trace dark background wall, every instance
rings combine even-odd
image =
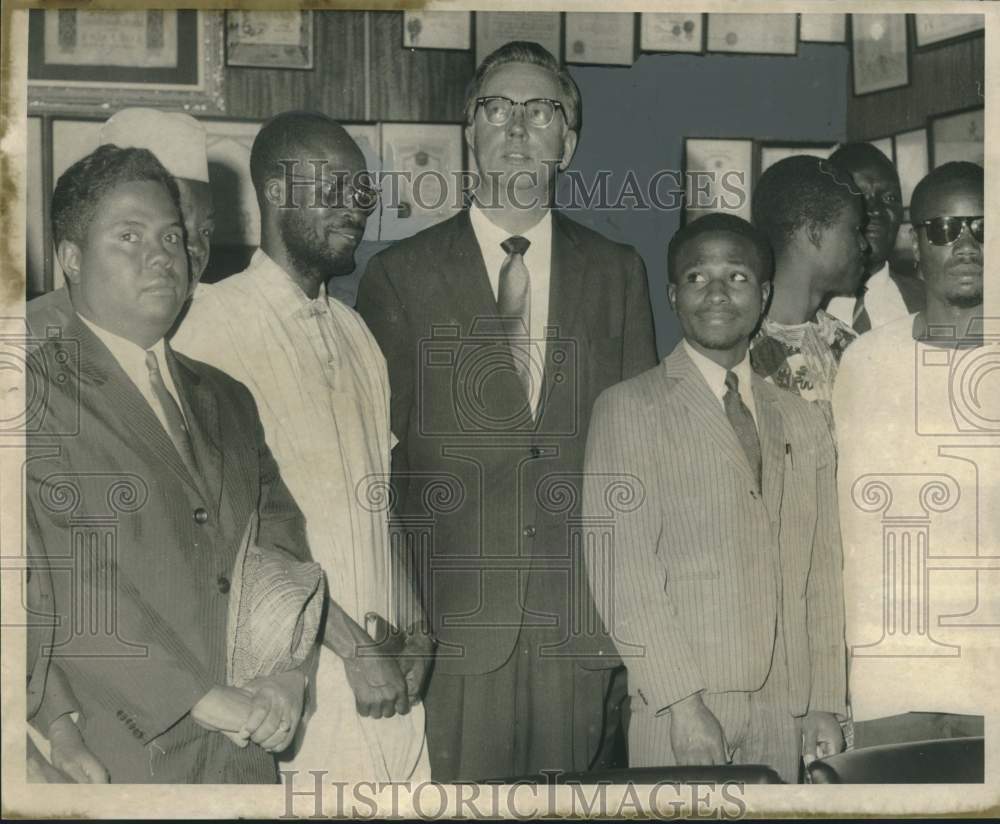
[[[681,170],[684,137],[733,137],[833,143],[846,138],[848,51],[845,45],[800,44],[798,57],[742,55],[642,55],[631,68],[572,67],[571,71],[581,90],[584,103],[584,127],[573,164],[587,179],[601,169],[611,169],[613,179],[621,180],[629,168],[644,182],[661,169]],[[599,210],[574,213],[575,218],[613,238],[635,245],[646,262],[661,353],[667,352],[680,337],[678,325],[666,301],[666,243],[680,225],[680,211],[630,209],[625,211]]]

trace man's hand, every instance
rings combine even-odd
[[[205,729],[220,732],[240,747],[246,747],[250,735],[240,732],[252,709],[252,694],[248,691],[234,687],[216,685],[190,710],[193,720]]]
[[[293,670],[255,679],[247,684],[246,688],[253,696],[252,708],[240,731],[268,752],[280,752],[290,745],[302,715],[306,678],[299,669]]]
[[[403,649],[398,658],[400,668],[406,683],[409,702],[411,707],[420,701],[424,681],[433,658],[435,645],[432,636],[421,631],[411,631],[407,635]]]
[[[48,730],[48,736],[51,747],[51,765],[77,783],[86,783],[105,784],[110,782],[107,770],[86,745],[78,728],[68,713],[61,716],[51,723]]]
[[[703,703],[700,693],[697,693],[670,706],[670,743],[676,760],[679,765],[703,765],[724,764],[728,762],[723,731],[716,717]]]
[[[806,765],[817,759],[828,757],[844,750],[845,743],[841,727],[834,714],[826,712],[809,712],[802,720],[802,747],[801,752]]]
[[[381,651],[374,652],[370,649],[361,649],[356,656],[343,659],[347,679],[355,695],[357,712],[362,716],[376,718],[389,718],[396,714],[408,714],[410,707],[406,681],[395,656]]]

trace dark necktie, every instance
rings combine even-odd
[[[852,320],[852,327],[859,335],[871,330],[871,323],[869,314],[865,305],[865,295],[867,291],[867,287],[863,287],[861,292],[856,300]]]
[[[759,486],[761,482],[762,461],[760,444],[757,429],[752,414],[743,401],[739,393],[739,381],[737,375],[731,371],[726,371],[725,384],[727,390],[723,398],[725,411],[741,445]]]
[[[200,482],[197,463],[189,433],[179,406],[165,385],[159,366],[156,354],[152,351],[146,351],[145,360],[153,392],[162,410],[168,434],[188,470],[196,482]]]
[[[530,276],[523,257],[531,242],[522,236],[512,236],[500,244],[507,256],[500,269],[497,304],[501,321],[511,344],[515,368],[530,403],[531,391],[530,349],[525,345],[529,342],[530,328]],[[523,349],[519,352],[515,347],[519,340]]]

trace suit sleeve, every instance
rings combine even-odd
[[[356,307],[378,344],[387,364],[390,387],[390,427],[398,442],[392,453],[392,473],[397,502],[404,500],[407,486],[406,477],[409,469],[408,448],[408,434],[415,391],[417,351],[418,347],[404,303],[390,279],[389,273],[382,262],[383,255],[378,255],[370,261],[360,284]]]
[[[51,660],[49,647],[53,640],[54,601],[51,577],[32,501],[29,495],[26,501],[27,542],[26,603],[28,614],[27,651],[27,719],[45,735],[52,721],[66,714],[82,712],[80,706],[64,674]]]
[[[809,710],[831,712],[842,716],[846,714],[846,660],[843,573],[843,558],[837,493],[835,448],[825,418],[818,408],[810,406],[815,430],[814,442],[818,444],[817,473],[817,524],[813,543],[812,562],[807,588],[807,608],[812,680]]]
[[[626,286],[626,316],[624,320],[623,362],[622,379],[626,380],[658,364],[654,324],[645,265],[639,253],[632,249]]]
[[[587,443],[584,488],[584,517],[591,523],[608,518],[608,487],[623,477],[641,489],[642,504],[614,512],[610,563],[595,563],[595,557],[587,555],[587,573],[597,607],[629,673],[630,691],[637,691],[655,712],[706,688],[706,681],[690,642],[676,621],[676,609],[664,587],[667,570],[660,539],[661,521],[656,502],[659,494],[655,473],[644,456],[648,454],[645,411],[618,387],[601,394],[595,406]]]

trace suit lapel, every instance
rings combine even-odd
[[[721,402],[711,390],[701,373],[687,354],[682,344],[678,345],[664,363],[668,376],[678,380],[674,388],[675,395],[692,411],[695,425],[703,428],[719,449],[756,488],[757,481],[735,432],[723,409]]]
[[[460,303],[458,317],[485,318],[495,318],[498,310],[480,247],[471,223],[468,208],[454,218],[452,239],[443,270],[450,301]]]
[[[79,341],[81,382],[100,388],[96,394],[111,410],[103,419],[120,423],[132,431],[131,448],[136,451],[147,450],[197,491],[202,492],[196,479],[191,476],[175,446],[147,401],[107,348],[74,314],[63,328],[67,340]]]
[[[582,300],[586,292],[587,260],[571,235],[571,226],[565,218],[557,212],[552,211],[552,250],[551,255],[548,317],[544,326],[554,330],[555,338],[546,345],[546,360],[543,373],[543,381],[538,414],[540,418],[552,401],[553,393],[562,388],[575,389],[575,381],[564,381],[562,386],[556,383],[557,369],[549,368],[555,354],[552,350],[561,341],[566,341],[571,337]],[[580,353],[578,349],[576,366],[579,370],[583,366],[579,361]],[[565,361],[572,362],[568,353]]]
[[[219,445],[222,437],[217,399],[197,374],[176,357],[170,348],[166,346],[168,364],[180,397],[198,464],[205,493],[217,514],[221,498],[223,456]]]
[[[781,416],[775,401],[770,395],[764,383],[755,375],[753,381],[753,392],[756,410],[762,457],[763,493],[765,504],[773,521],[779,521],[782,491],[784,482],[785,454],[785,439]]]

